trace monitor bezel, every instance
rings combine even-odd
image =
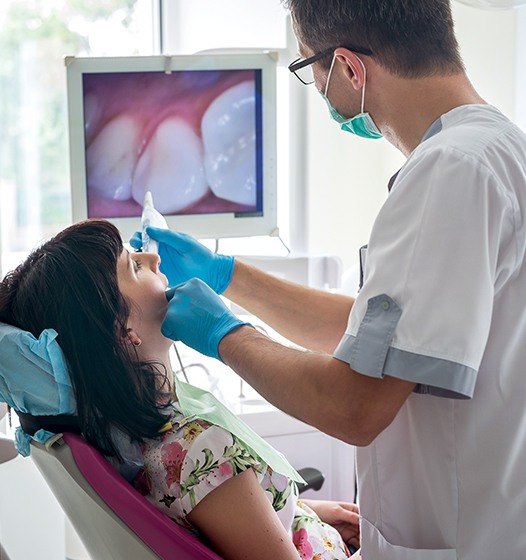
[[[104,57],[66,57],[69,134],[70,168],[73,222],[77,222],[88,218],[88,209],[86,175],[86,152],[84,128],[83,75],[91,73],[146,72],[166,72],[182,70],[261,70],[262,98],[262,140],[263,216],[237,216],[232,213],[165,216],[171,229],[184,232],[199,238],[219,238],[276,235],[277,229],[276,104],[276,81],[277,55],[271,51],[258,54],[216,54],[164,56]],[[126,218],[104,218],[116,225],[125,239],[140,227],[140,219],[136,217]]]

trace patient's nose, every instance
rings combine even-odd
[[[154,253],[144,253],[144,258],[146,258],[148,264],[152,270],[157,271],[160,263],[160,258],[158,254]]]

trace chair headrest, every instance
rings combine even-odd
[[[5,402],[16,411],[21,421],[21,427],[16,428],[15,445],[19,453],[24,456],[29,456],[31,439],[43,444],[56,434],[65,430],[78,433],[80,431],[76,421],[77,407],[65,357],[56,339],[59,334],[53,329],[44,330],[37,339],[30,333],[13,326],[0,322],[0,402]],[[138,443],[132,442],[128,436],[115,427],[111,427],[111,436],[125,464],[142,467],[143,462]]]
[[[4,323],[0,323],[0,401],[4,402],[17,411],[37,416],[76,414],[76,404],[65,358],[56,339],[58,335],[54,329],[45,329],[37,339],[30,333]]]
[[[4,323],[0,323],[0,402],[5,402],[16,411],[33,417],[67,415],[75,415],[77,410],[76,403],[65,358],[56,339],[58,335],[54,329],[47,329],[42,332],[38,339],[28,332]],[[16,435],[15,444],[19,453],[25,456],[29,455],[29,435],[18,427]],[[45,430],[41,429],[30,435],[42,443],[54,434]]]
[[[19,412],[17,412],[20,422],[20,424],[25,433],[32,437],[41,429],[55,433],[62,433],[64,432],[81,434],[81,432],[77,416],[70,415],[48,416],[34,416]]]

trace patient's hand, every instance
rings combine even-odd
[[[357,505],[344,502],[340,502],[316,500],[305,500],[300,498],[299,500],[309,506],[320,518],[324,522],[334,527],[340,534],[345,542],[356,548],[360,548],[359,509]]]

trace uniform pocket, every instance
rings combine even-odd
[[[362,517],[361,530],[361,540],[362,544],[361,553],[363,560],[457,560],[457,553],[455,549],[413,549],[395,545],[388,542],[374,525]]]

